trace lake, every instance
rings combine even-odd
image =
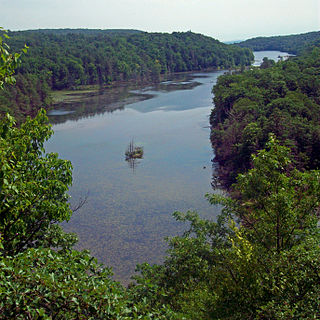
[[[216,72],[185,74],[174,77],[155,86],[141,87],[131,87],[124,85],[81,99],[76,98],[75,102],[61,105],[51,112],[50,119],[55,133],[46,145],[47,152],[58,152],[60,157],[72,161],[74,168],[73,173],[74,181],[70,192],[72,205],[76,205],[82,198],[88,197],[83,207],[75,213],[69,222],[62,225],[67,232],[76,232],[79,237],[78,249],[88,249],[101,262],[113,268],[116,279],[128,284],[138,262],[161,263],[167,246],[164,238],[183,233],[185,226],[176,222],[172,216],[173,211],[195,210],[203,217],[214,219],[219,212],[219,208],[210,206],[204,197],[206,193],[213,192],[211,185],[213,153],[210,142],[209,116],[212,108],[212,88],[223,71]],[[143,159],[127,162],[125,158],[125,152],[131,140],[138,146],[143,147],[144,153]]]
[[[295,56],[286,52],[272,51],[257,51],[259,52],[254,52],[255,60],[253,64],[253,66],[260,66],[263,61],[263,58],[266,57],[273,60],[277,62],[281,59],[286,60],[288,57],[293,56]]]

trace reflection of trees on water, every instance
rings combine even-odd
[[[73,101],[56,104],[54,107],[57,110],[65,110],[70,111],[66,114],[54,115],[50,116],[50,122],[53,124],[63,123],[69,120],[77,121],[83,118],[87,118],[92,117],[98,114],[104,114],[106,111],[111,113],[117,110],[123,110],[126,104],[146,99],[145,95],[140,95],[129,92],[127,88],[119,88],[119,90],[107,90],[104,92],[89,96],[84,94],[82,98],[78,101]]]
[[[182,90],[190,90],[201,84],[200,82],[193,81],[195,77],[200,78],[207,77],[204,75],[196,75],[187,73],[187,74],[167,76],[166,81],[156,84],[152,84],[148,87],[139,85],[121,85],[116,87],[89,93],[83,93],[75,91],[75,94],[69,94],[71,100],[56,104],[55,104],[54,109],[58,111],[56,115],[54,114],[50,115],[50,123],[55,124],[63,123],[69,120],[77,121],[83,118],[89,118],[99,114],[103,114],[107,112],[113,113],[116,110],[124,110],[125,106],[132,103],[149,99],[154,97],[154,91],[167,92]],[[62,113],[58,113],[60,109]],[[74,95],[76,97],[72,100]]]
[[[139,163],[138,159],[134,158],[129,158],[131,159],[126,159],[127,162],[130,168],[131,170],[132,168],[132,172],[135,173],[136,167],[137,167]]]
[[[49,119],[51,124],[60,124],[64,123],[69,120],[76,121],[86,118],[88,119],[97,115],[107,113],[105,112],[111,113],[117,110],[124,110],[125,103],[120,104],[120,103],[113,105],[115,106],[105,105],[99,105],[96,109],[94,105],[87,102],[83,103],[72,103],[72,108],[70,104],[63,104],[55,106],[57,109],[62,108],[62,110],[68,110],[69,112],[65,114],[53,115],[49,115]],[[88,110],[87,106],[91,106],[90,110]]]

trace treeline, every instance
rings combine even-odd
[[[133,29],[86,29],[80,28],[76,29],[70,28],[63,28],[61,29],[37,29],[25,31],[23,32],[39,33],[43,33],[60,35],[64,35],[72,33],[73,34],[102,34],[106,34],[110,36],[125,36],[139,33],[143,33],[144,32],[139,30]]]
[[[286,52],[297,55],[301,53],[305,48],[305,47],[315,45],[316,43],[320,43],[320,31],[316,32],[311,32],[303,34],[283,36],[261,37],[254,38],[246,40],[242,42],[235,44],[236,45],[243,48],[249,48],[254,51],[264,51],[271,50]]]
[[[15,116],[18,122],[24,120],[26,116],[34,117],[38,112],[40,107],[48,109],[52,102],[50,94],[50,89],[44,76],[38,76],[34,74],[17,74],[15,77],[16,82],[14,86],[8,86],[0,92],[0,116],[2,116],[6,113],[9,113]]]
[[[301,56],[292,58],[287,61],[278,63],[273,67],[262,69],[255,69],[241,74],[225,75],[219,78],[217,84],[213,89],[215,106],[212,112],[210,120],[212,128],[211,137],[212,144],[215,151],[215,161],[218,165],[217,171],[220,182],[224,187],[230,187],[239,173],[247,170],[252,167],[251,154],[265,147],[270,132],[274,133],[281,143],[291,148],[297,168],[304,169],[314,169],[320,167],[320,83],[319,75],[320,71],[320,47],[314,47]]]
[[[9,34],[11,38],[9,43],[14,50],[18,50],[25,42],[29,47],[29,53],[22,58],[22,64],[17,73],[24,74],[45,74],[49,85],[53,89],[63,89],[70,88],[80,85],[89,85],[98,84],[103,86],[113,81],[131,80],[142,81],[159,81],[161,74],[199,70],[210,68],[228,68],[241,65],[249,65],[253,58],[252,54],[249,50],[223,44],[212,38],[190,32],[166,34],[158,33],[127,33],[87,30],[64,31],[46,30],[44,31],[32,31],[14,32]]]

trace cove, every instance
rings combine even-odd
[[[79,237],[78,249],[88,249],[101,262],[112,267],[117,280],[128,283],[137,263],[161,263],[167,246],[163,238],[183,232],[184,226],[175,222],[172,212],[194,210],[204,217],[215,219],[220,209],[209,205],[204,197],[207,192],[211,192],[212,164],[213,153],[210,142],[209,116],[213,106],[211,90],[217,79],[224,71],[215,72],[186,74],[174,77],[156,86],[150,86],[142,88],[123,86],[111,94],[107,91],[88,97],[82,101],[63,105],[51,112],[50,118],[55,133],[46,145],[47,152],[58,152],[60,157],[71,160],[74,166],[73,175],[74,179],[70,194],[72,198],[71,202],[74,206],[81,198],[88,196],[85,205],[72,216],[71,220],[62,226],[68,232],[76,232]],[[134,166],[125,161],[125,151],[132,140],[144,149],[143,159],[137,159]]]

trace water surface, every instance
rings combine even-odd
[[[293,55],[286,52],[274,51],[256,51],[255,53],[254,51],[255,62],[254,60],[253,66],[260,66],[263,61],[263,58],[266,57],[275,61],[276,62],[278,62],[280,59],[285,60],[289,58],[287,57],[293,56]]]
[[[134,271],[136,264],[144,262],[157,263],[162,261],[166,246],[164,237],[175,235],[183,230],[183,226],[175,222],[172,216],[173,211],[197,210],[203,216],[215,218],[218,210],[208,204],[204,197],[207,192],[211,192],[212,165],[211,160],[213,156],[209,138],[210,132],[208,118],[212,108],[211,88],[223,71],[209,73],[184,75],[154,86],[132,90],[128,87],[122,87],[118,97],[114,96],[111,102],[107,91],[78,103],[65,105],[52,112],[51,119],[55,133],[47,144],[47,150],[59,153],[60,157],[71,160],[74,167],[73,175],[74,179],[73,186],[70,191],[73,204],[88,194],[88,199],[85,205],[75,213],[69,223],[64,224],[65,231],[74,231],[80,236],[79,248],[87,248],[100,261],[114,268],[115,278],[126,283]],[[136,161],[134,168],[125,161],[125,151],[131,139],[144,148],[144,159]]]

